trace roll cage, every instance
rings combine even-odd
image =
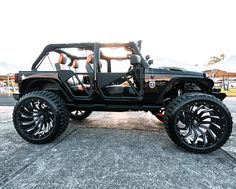
[[[135,54],[140,56],[142,61],[142,64],[144,68],[148,68],[149,66],[148,64],[142,55],[140,51],[141,47],[141,41],[138,41],[137,44],[135,42],[123,43],[96,43],[98,42],[92,43],[77,43],[57,44],[51,44],[46,46],[38,57],[32,65],[31,70],[35,72],[42,62],[42,61],[48,54],[50,52],[64,53],[66,55],[70,58],[73,59],[82,59],[85,57],[78,57],[71,54],[61,49],[72,48],[79,48],[89,50],[93,50],[94,52],[94,62],[95,70],[97,70],[98,65],[97,65],[100,58],[100,52],[99,54],[100,48],[108,47],[106,48],[113,47],[122,47],[126,48],[130,50]],[[110,58],[104,56],[101,58],[108,59]]]
[[[79,72],[75,73],[69,70],[57,70],[59,77],[63,82],[63,85],[69,90],[71,94],[74,98],[85,99],[90,99],[99,94],[102,99],[107,100],[116,100],[120,101],[127,100],[132,100],[139,101],[143,99],[143,84],[142,80],[144,77],[144,72],[145,68],[148,68],[148,64],[140,52],[141,42],[136,43],[134,42],[127,43],[83,43],[61,44],[51,44],[45,47],[42,52],[36,60],[31,67],[32,71],[37,71],[43,61],[47,55],[51,52],[55,52],[59,54],[64,54],[71,60],[67,66],[71,67],[73,60],[85,60],[87,56],[77,56],[67,51],[67,49],[73,48],[77,48],[81,50],[89,51],[93,51],[93,72],[87,73]],[[131,55],[138,55],[141,60],[139,65],[135,66],[129,66],[132,67],[134,68],[121,73],[111,73],[111,60],[131,60]],[[120,47],[130,53],[125,57],[114,57],[108,56],[100,49],[110,49],[120,48]],[[100,69],[99,64],[101,59],[106,60],[108,68],[107,69],[107,73],[102,73]],[[77,81],[72,86],[69,82],[72,79]],[[76,88],[79,86],[83,88],[83,92],[82,92]],[[81,81],[86,79],[88,81],[85,83]],[[83,77],[82,80],[79,76]]]

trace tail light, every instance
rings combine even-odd
[[[16,82],[18,82],[18,74],[16,73],[14,74],[13,75],[13,80]]]

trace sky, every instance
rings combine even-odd
[[[141,39],[143,43],[142,49],[144,54],[150,54],[152,58],[167,58],[193,65],[198,64],[202,65],[207,63],[210,57],[224,53],[226,54],[226,58],[236,54],[236,30],[235,23],[236,13],[235,9],[236,1],[232,0],[161,0],[122,0],[116,1],[104,0],[21,0],[2,0],[0,3],[0,62],[6,62],[23,68],[30,67],[33,62],[47,44],[56,43],[91,42],[122,42],[135,41]]]

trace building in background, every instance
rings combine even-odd
[[[19,68],[10,64],[3,62],[1,63],[0,64],[0,95],[9,95],[14,92],[18,90],[18,88],[16,84],[13,79],[13,75],[19,71]]]
[[[232,56],[226,59],[225,58],[224,59],[225,55],[220,58],[211,58],[208,64],[204,66],[203,71],[207,73],[209,77],[213,78],[213,79],[215,82],[216,87],[223,88],[226,90],[228,90],[231,88],[236,88],[236,56]]]

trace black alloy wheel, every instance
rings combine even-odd
[[[65,108],[63,100],[57,95],[51,92],[43,91],[34,91],[36,92],[31,92],[25,95],[19,100],[14,109],[13,114],[13,120],[15,128],[19,135],[23,138],[29,142],[40,144],[38,143],[46,143],[54,139],[63,133],[67,127],[69,122],[69,114],[66,108]]]
[[[205,94],[197,93],[191,94],[185,94],[176,98],[167,108],[164,119],[165,128],[172,141],[189,151],[199,153],[207,153],[215,150],[221,147],[228,139],[231,133],[232,129],[232,118],[226,106],[218,99],[213,96]]]

